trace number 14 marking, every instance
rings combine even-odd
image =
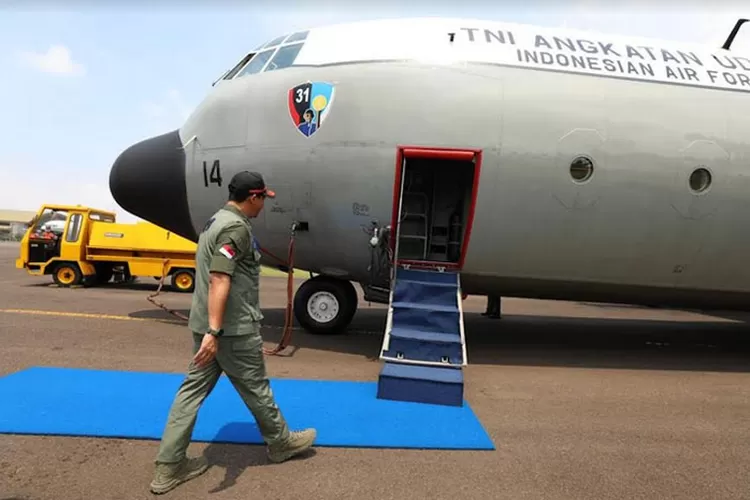
[[[207,163],[208,162],[204,161],[202,162],[203,168],[204,186],[208,188],[209,183],[216,184],[220,187],[222,184],[222,180],[220,168],[220,162],[217,158],[215,161],[214,159],[209,175]]]

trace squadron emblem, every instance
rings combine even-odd
[[[327,116],[334,97],[334,88],[333,84],[322,82],[308,82],[295,86],[288,91],[288,104],[290,116],[296,127],[299,132],[306,137],[310,137],[318,131]]]

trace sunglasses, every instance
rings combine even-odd
[[[250,190],[249,193],[251,195],[260,198],[266,198],[267,196],[267,189],[262,189],[264,190]]]

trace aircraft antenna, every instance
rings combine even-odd
[[[723,45],[721,49],[728,50],[733,42],[743,24],[744,24],[750,21],[750,19],[739,19],[735,25],[729,36]]]

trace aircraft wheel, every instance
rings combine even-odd
[[[356,311],[358,299],[354,286],[350,282],[325,276],[317,276],[304,282],[297,291],[294,298],[294,311],[296,319],[304,329],[313,334],[334,334],[343,333],[352,320]]]
[[[348,281],[344,281],[345,285],[350,298],[350,303],[351,303],[355,313],[358,307],[359,297],[358,293],[353,283]]]
[[[193,270],[185,269],[180,269],[173,274],[171,278],[171,285],[176,291],[186,293],[193,293],[195,286],[195,274]]]
[[[53,280],[56,285],[63,287],[69,287],[77,285],[81,283],[83,279],[83,276],[77,264],[73,263],[61,263],[57,265],[53,271]]]

